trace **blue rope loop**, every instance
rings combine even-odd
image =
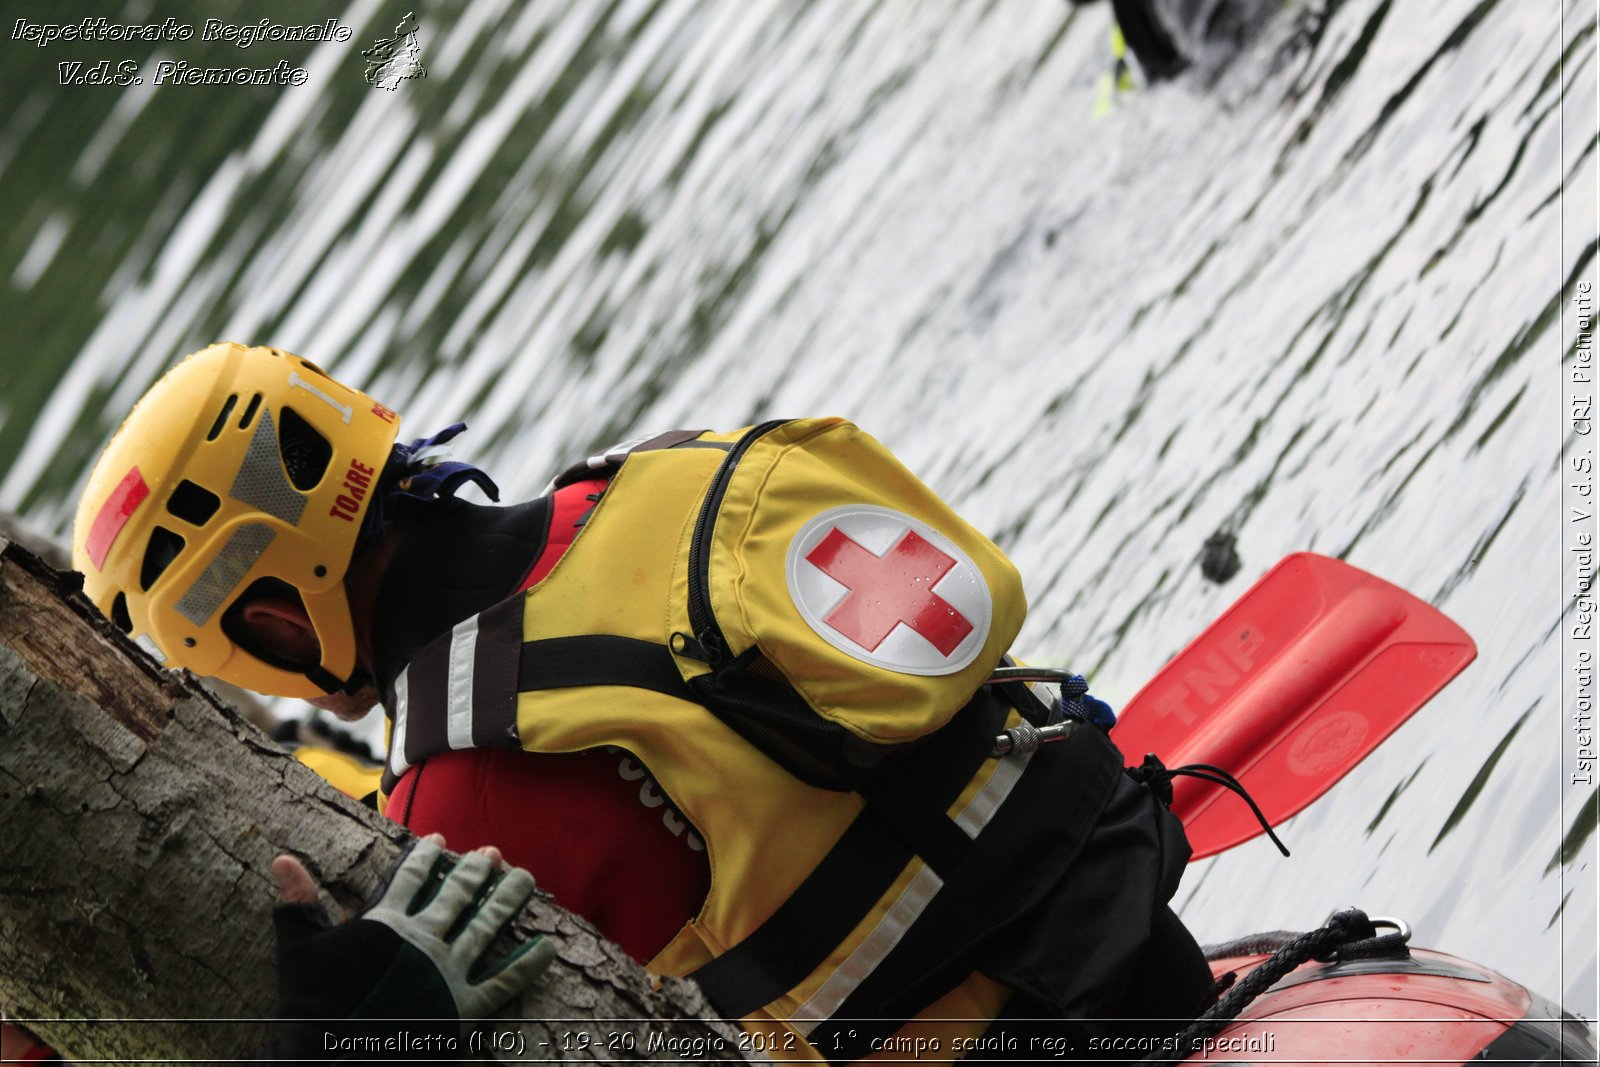
[[[1061,682],[1060,710],[1065,718],[1089,723],[1105,731],[1110,731],[1116,722],[1116,716],[1109,704],[1088,694],[1088,684],[1083,675],[1073,674]]]
[[[499,501],[499,488],[485,472],[471,464],[451,459],[445,445],[466,429],[465,422],[457,422],[430,436],[393,446],[357,540],[358,551],[376,544],[406,508],[451,498],[467,483],[476,484],[491,501]]]

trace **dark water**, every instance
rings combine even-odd
[[[422,78],[370,89],[358,53],[412,7],[377,3],[295,5],[295,19],[334,18],[354,32],[344,44],[30,44],[0,37],[0,196],[11,223],[1,235],[0,506],[64,530],[77,480],[119,415],[175,356],[220,338],[271,343],[310,356],[400,409],[418,434],[467,417],[462,449],[523,496],[586,447],[651,427],[740,425],[771,414],[845,413],[876,433],[1015,555],[1034,609],[1020,652],[1092,671],[1097,693],[1122,700],[1275,560],[1301,548],[1343,557],[1433,601],[1475,635],[1479,662],[1287,830],[1292,861],[1258,841],[1192,868],[1179,900],[1204,941],[1269,927],[1307,928],[1347,902],[1412,921],[1418,940],[1491,965],[1592,1017],[1596,992],[1594,789],[1566,784],[1573,744],[1563,705],[1562,456],[1562,370],[1575,359],[1570,306],[1578,280],[1595,277],[1595,9],[1580,2],[1347,0],[1284,8],[1228,69],[1126,96],[1102,119],[1091,117],[1108,56],[1106,10],[1051,2],[492,2],[416,4]],[[306,68],[300,87],[58,86],[57,62],[101,60]],[[249,22],[261,9],[212,4],[11,4],[6,17]],[[1245,571],[1220,589],[1198,574],[1199,545],[1220,526],[1236,530]]]

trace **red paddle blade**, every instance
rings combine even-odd
[[[1190,763],[1211,763],[1237,776],[1273,825],[1302,810],[1341,778],[1476,657],[1476,646],[1465,632],[1441,612],[1403,590],[1339,560],[1303,552],[1283,559],[1127,703],[1111,736],[1131,764],[1152,751],[1170,768]],[[1246,804],[1228,791],[1197,779],[1175,779],[1173,811],[1183,820],[1197,860],[1221,851],[1263,832]]]

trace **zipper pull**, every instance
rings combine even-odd
[[[677,655],[698,660],[714,667],[724,658],[720,640],[709,630],[696,637],[682,632],[674,632],[669,641],[669,646],[672,652]]]

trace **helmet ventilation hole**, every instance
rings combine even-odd
[[[292,408],[286,407],[281,410],[279,418],[279,445],[285,469],[292,485],[298,490],[309,491],[321,481],[332,459],[332,447],[326,439]]]
[[[220,506],[220,500],[216,494],[189,480],[183,480],[168,499],[167,510],[174,516],[196,526],[202,526],[214,515]]]
[[[179,535],[163,527],[157,526],[152,530],[141,567],[140,579],[141,589],[147,592],[182,550],[186,541]]]
[[[221,432],[238,399],[237,393],[229,396],[223,404],[206,436],[207,441],[215,440]]]
[[[242,416],[238,425],[240,429],[246,429],[253,420],[261,404],[262,394],[257,393],[252,396]]]
[[[112,622],[124,633],[131,633],[133,627],[127,604],[127,598],[125,592],[119,592],[113,602],[110,615]]]
[[[319,564],[314,567],[314,575],[319,578],[327,575],[327,567]]]

